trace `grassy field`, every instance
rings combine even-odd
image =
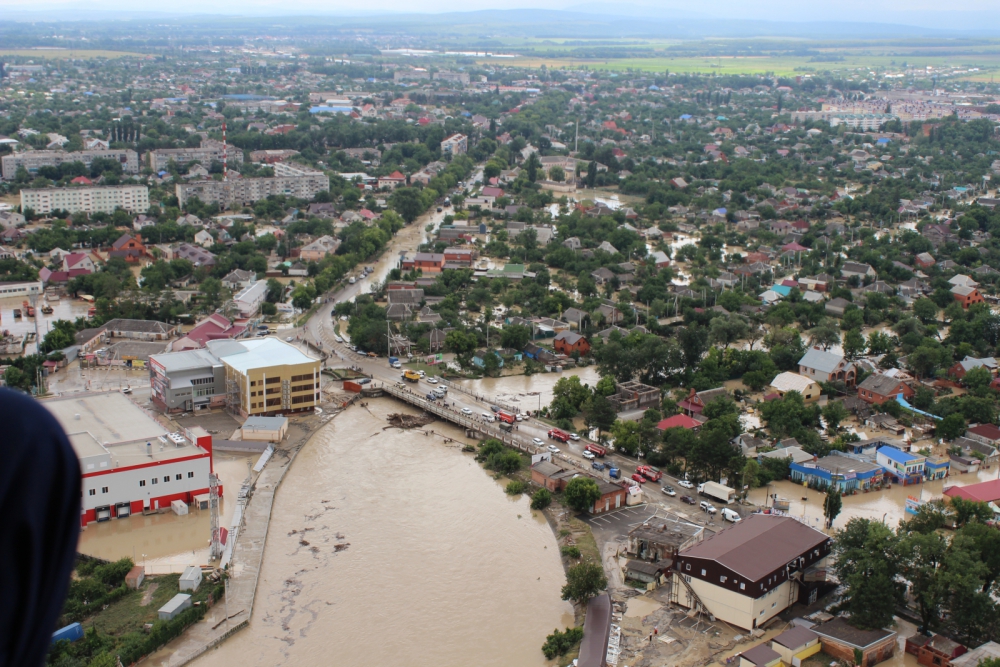
[[[44,49],[0,49],[0,56],[35,58],[54,60],[59,59],[84,59],[101,58],[110,59],[124,57],[142,57],[144,54],[126,52],[103,50]]]
[[[158,620],[158,610],[179,592],[179,574],[170,574],[147,578],[139,589],[112,603],[105,609],[81,622],[85,629],[92,626],[97,626],[100,632],[118,637],[133,631],[142,630],[144,624]],[[148,591],[155,586],[150,601],[145,605],[141,604]]]

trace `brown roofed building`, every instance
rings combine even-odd
[[[866,378],[858,387],[858,397],[868,403],[881,404],[897,396],[903,396],[906,400],[913,396],[915,391],[901,379],[879,374],[873,374]]]
[[[621,486],[605,482],[598,482],[599,488],[600,496],[591,509],[589,513],[596,514],[600,514],[626,506],[627,490]]]
[[[807,602],[813,599],[823,584],[818,576],[804,577],[806,570],[814,567],[821,572],[832,547],[832,538],[792,518],[770,515],[752,514],[741,521],[678,553],[675,559],[675,575],[670,601],[689,608],[700,605],[718,619],[747,630],[757,628],[799,600]]]
[[[542,460],[531,467],[531,476],[532,482],[544,487],[553,492],[558,492],[563,490],[568,482],[575,474],[571,471],[565,469],[547,460]]]
[[[940,634],[929,636],[918,633],[906,639],[905,644],[905,652],[916,656],[919,663],[928,667],[951,667],[952,660],[966,653],[967,650],[965,646]]]

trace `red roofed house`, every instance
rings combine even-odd
[[[138,262],[142,258],[148,254],[140,236],[136,235],[135,237],[125,234],[113,243],[108,257],[119,257],[125,259],[126,262]]]
[[[978,303],[984,303],[985,299],[977,289],[968,285],[956,285],[950,289],[955,299],[964,309],[968,309],[972,305]]]
[[[662,432],[672,428],[681,427],[695,432],[701,427],[701,423],[687,415],[675,415],[659,422],[656,428]]]
[[[983,502],[987,503],[1000,501],[1000,479],[995,479],[990,481],[964,486],[951,486],[944,489],[943,494],[949,498],[960,497],[966,500],[976,502]]]
[[[1000,444],[1000,428],[992,424],[981,424],[967,429],[965,436],[968,438],[978,442],[996,447]]]
[[[497,187],[484,187],[481,192],[481,195],[485,197],[491,197],[498,198],[504,196],[504,189]]]
[[[394,189],[406,183],[406,177],[398,170],[387,176],[378,177],[378,188],[383,188]]]
[[[244,324],[235,324],[220,314],[216,313],[204,319],[184,336],[173,342],[170,348],[171,352],[204,348],[207,341],[212,340],[238,338],[246,333],[248,327]]]
[[[88,185],[92,185],[94,181],[84,176],[79,176],[71,180],[71,184]]]
[[[63,258],[62,267],[64,271],[84,270],[88,273],[93,273],[95,270],[95,266],[91,257],[85,253],[67,253]]]
[[[441,272],[443,269],[445,258],[444,254],[434,253],[416,253],[412,259],[408,258],[403,260],[401,267],[404,271],[419,269],[426,273],[429,272],[434,273]]]

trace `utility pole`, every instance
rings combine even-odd
[[[574,153],[578,153],[578,141],[579,131],[578,133],[579,127],[579,120],[577,117],[576,122],[576,126],[574,146]]]

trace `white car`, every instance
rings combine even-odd
[[[472,415],[472,410],[468,408],[464,407],[460,411],[465,415]]]
[[[539,446],[544,445],[543,441],[539,438],[535,437],[532,441],[534,445]]]
[[[342,337],[338,335],[335,335],[335,339],[337,343],[343,343],[344,341]]]
[[[588,451],[583,451],[582,456],[586,459],[590,460],[594,460],[596,457],[592,452]]]
[[[425,371],[419,369],[418,374],[421,378],[424,378],[426,374]]]
[[[662,493],[672,497],[676,496],[676,491],[672,487],[668,486],[663,486],[661,489]]]
[[[701,501],[699,505],[702,510],[712,515],[717,514],[717,509],[710,503],[706,501]]]
[[[578,441],[580,440],[580,436],[576,433],[570,433],[570,439],[574,441]]]
[[[557,447],[553,445],[548,445],[547,450],[548,448],[548,451],[554,454],[556,454],[560,453],[560,449]]]
[[[294,339],[294,337],[292,336],[286,337],[286,342],[292,342]]]
[[[678,485],[684,488],[689,489],[690,489],[694,488],[694,484],[691,482],[687,480],[679,480]]]
[[[524,420],[523,416],[519,413],[515,415],[515,418],[517,422],[521,422]]]
[[[401,369],[402,365],[401,366],[401,362],[396,362],[392,364],[392,367],[395,369]]]
[[[429,378],[428,377],[427,382],[430,384],[436,384],[438,383],[438,379],[433,377]]]

